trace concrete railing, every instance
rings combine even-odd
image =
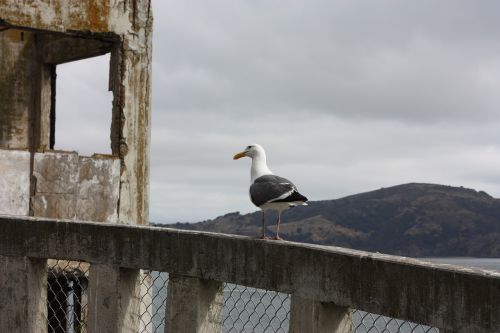
[[[90,332],[133,332],[137,321],[130,315],[134,310],[137,290],[134,286],[140,268],[170,273],[167,303],[166,329],[170,332],[219,332],[221,327],[222,283],[226,282],[287,293],[291,294],[290,332],[328,332],[345,333],[351,331],[350,307],[357,309],[437,327],[446,332],[500,332],[500,273],[433,263],[406,258],[333,247],[285,242],[260,240],[238,236],[160,228],[0,216],[0,332],[43,332],[46,307],[46,258],[53,258],[91,262],[88,328]]]

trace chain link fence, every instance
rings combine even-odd
[[[353,310],[352,314],[353,328],[353,332],[358,333],[439,333],[439,330],[436,328],[418,324],[407,321],[387,317],[358,310]]]
[[[141,311],[140,316],[140,333],[163,333],[166,307],[168,277],[168,273],[155,271],[143,271],[141,275],[141,282],[144,287],[141,299],[141,303],[140,307]]]
[[[60,260],[48,259],[48,266],[47,295],[47,312],[48,332],[57,333],[86,333],[88,294],[88,277],[90,264],[83,262]]]
[[[290,295],[282,293],[224,283],[223,333],[285,333],[289,332],[290,310]],[[60,260],[49,260],[48,281],[48,333],[86,333],[88,282],[89,263],[81,262],[71,262]],[[163,333],[166,308],[168,273],[153,271],[141,271],[142,291],[140,309],[140,333]],[[373,314],[358,310],[352,310],[353,333],[439,333],[438,329],[401,320]]]
[[[285,333],[289,332],[290,310],[290,295],[277,292],[224,283],[223,333]],[[168,277],[168,273],[153,272],[145,273],[151,277],[152,284],[148,287],[148,291],[141,300],[148,310],[140,320],[144,320],[142,327],[147,327],[150,331],[144,330],[140,333],[153,333],[164,332],[164,323],[166,304]],[[438,329],[401,320],[373,314],[358,310],[353,310],[352,316],[354,333],[439,333]]]
[[[223,321],[224,332],[232,333],[243,332],[254,332],[258,333],[271,332],[275,332],[284,333],[288,332],[290,310],[290,299],[289,295],[273,291],[251,288],[227,283],[224,286],[224,296]]]

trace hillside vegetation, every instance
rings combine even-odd
[[[500,257],[500,201],[483,192],[465,188],[430,184],[411,183],[350,196],[335,200],[309,202],[308,206],[296,207],[285,212],[282,216],[280,235],[286,240],[339,246],[363,250],[418,257],[433,256],[455,256]],[[242,215],[236,212],[198,223],[178,223],[168,227],[254,236],[260,235],[260,212]],[[268,217],[268,234],[274,233],[275,215],[271,213]]]

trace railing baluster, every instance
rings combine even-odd
[[[0,332],[18,333],[35,332],[47,333],[47,261],[44,259],[34,259],[25,257],[11,256],[0,256]]]
[[[126,269],[108,265],[93,264],[90,266],[89,281],[89,305],[88,314],[89,318],[88,329],[89,333],[137,333],[139,329],[139,270],[133,269]]]
[[[290,333],[299,333],[303,332],[320,333],[352,333],[352,324],[351,311],[346,307],[341,307],[331,303],[324,303],[306,299],[293,295],[291,298],[290,321]]]
[[[171,274],[168,281],[167,311],[166,315],[165,332],[202,333],[213,333],[222,331],[222,311],[224,298],[223,293],[223,284],[219,282],[176,275]]]

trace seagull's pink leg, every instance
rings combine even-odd
[[[269,237],[266,237],[265,232],[266,234],[265,221],[265,213],[263,209],[262,211],[262,234],[260,238],[261,239],[269,239]]]
[[[278,210],[278,216],[276,230],[276,236],[273,238],[276,240],[282,240],[279,236],[279,232],[280,220],[281,210]]]

